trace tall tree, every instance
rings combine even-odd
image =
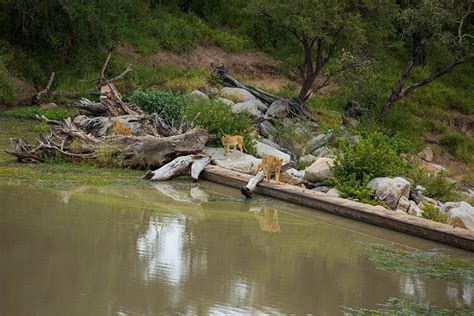
[[[323,72],[324,68],[344,50],[355,50],[368,44],[368,37],[374,40],[378,37],[372,37],[367,34],[381,32],[394,15],[395,7],[394,1],[384,0],[274,0],[255,0],[250,10],[260,17],[270,20],[273,24],[278,25],[292,36],[299,44],[299,54],[297,72],[303,84],[298,95],[299,102],[305,102],[312,93],[327,85],[333,75],[342,69],[336,67],[331,71]],[[322,77],[320,81],[316,79]]]
[[[446,0],[424,0],[420,1],[410,1],[406,6],[401,14],[399,26],[405,38],[410,37],[412,44],[412,54],[403,71],[403,72],[388,98],[381,107],[381,116],[385,113],[398,101],[418,89],[449,73],[456,67],[466,62],[474,57],[474,25],[473,21],[474,11],[474,0],[466,0],[450,1]],[[435,70],[428,76],[420,80],[408,83],[412,77],[412,71],[417,67],[423,67],[428,64],[430,44],[434,42],[446,48],[448,63]]]

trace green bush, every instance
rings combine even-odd
[[[167,91],[152,90],[146,91],[137,90],[130,97],[131,101],[137,104],[141,108],[148,113],[159,113],[170,126],[178,126],[181,122],[182,117],[190,102],[190,97]]]
[[[253,123],[252,118],[245,114],[241,113],[236,114],[231,112],[231,106],[218,101],[214,101],[210,102],[206,100],[200,100],[192,103],[185,112],[185,120],[190,124],[205,128],[209,133],[213,134],[218,138],[210,145],[217,146],[221,146],[221,139],[225,134],[234,135],[240,135],[244,137],[244,145],[248,154],[255,154],[255,146],[254,148],[255,137],[253,133]]]
[[[15,108],[4,112],[3,115],[19,119],[36,119],[36,115],[42,116],[43,115],[49,119],[54,120],[60,120],[69,117],[73,117],[79,114],[78,109],[72,108],[60,108],[44,109],[37,107],[18,107],[20,108]]]
[[[361,136],[361,138],[355,146],[350,144],[341,145],[342,150],[336,158],[333,170],[335,178],[332,184],[336,186],[341,192],[343,196],[355,198],[365,202],[371,199],[371,192],[366,187],[367,183],[373,178],[377,177],[392,176],[403,174],[406,168],[406,161],[400,157],[392,146],[391,139],[387,136],[379,132],[373,132]]]
[[[8,71],[5,66],[2,59],[0,57],[0,104],[12,104],[13,102],[14,95],[15,91],[15,89],[10,79]]]
[[[406,176],[413,182],[413,186],[420,185],[425,187],[426,191],[424,194],[429,197],[439,200],[443,202],[459,200],[461,196],[454,183],[450,182],[444,173],[439,173],[435,175],[429,174],[427,171],[420,167],[414,167],[407,170]]]
[[[446,215],[441,212],[437,207],[433,205],[427,204],[422,209],[422,217],[428,219],[438,222],[445,223],[447,222],[447,218]]]

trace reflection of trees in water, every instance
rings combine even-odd
[[[278,216],[278,210],[265,206],[255,213],[255,217],[257,218],[261,230],[264,231],[272,233],[280,233],[281,231]]]

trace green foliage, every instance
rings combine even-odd
[[[474,261],[471,259],[463,259],[444,254],[436,250],[404,250],[381,244],[370,244],[366,244],[369,255],[369,260],[378,268],[384,270],[400,272],[421,277],[427,277],[445,280],[463,281],[467,283],[474,283]]]
[[[221,146],[221,139],[225,134],[234,135],[240,135],[244,137],[244,145],[248,154],[255,154],[255,137],[253,133],[253,123],[252,118],[243,113],[234,114],[231,110],[231,106],[218,101],[198,100],[190,104],[190,105],[185,112],[186,121],[191,124],[205,128],[208,132],[215,135],[217,139],[211,144],[215,146]]]
[[[441,309],[435,306],[432,306],[428,304],[410,302],[399,298],[392,297],[383,304],[379,304],[382,308],[374,310],[375,309],[358,309],[347,307],[343,307],[344,315],[361,316],[399,316],[416,315],[459,316],[474,315],[474,312],[468,310],[460,309],[451,310],[449,309]]]
[[[440,143],[449,153],[453,155],[461,161],[470,162],[474,161],[474,139],[468,137],[456,132],[448,132],[447,134],[443,135],[441,139],[440,138]]]
[[[406,168],[406,163],[392,146],[390,137],[378,132],[364,133],[356,145],[349,144],[341,145],[342,150],[336,158],[333,171],[335,178],[333,185],[337,187],[345,197],[351,197],[366,202],[371,199],[372,193],[366,187],[367,183],[373,178],[378,177],[393,176],[402,174]]]
[[[441,212],[436,206],[428,204],[426,204],[422,209],[422,217],[431,220],[438,222],[445,223],[447,223],[447,219],[446,215]]]
[[[10,77],[2,58],[0,57],[0,104],[11,104],[13,101],[13,99],[15,91],[14,87],[10,79]]]
[[[36,115],[41,116],[43,115],[49,119],[54,120],[60,120],[69,117],[75,117],[79,113],[77,109],[73,108],[60,108],[44,109],[37,107],[19,107],[4,112],[3,115],[19,119],[36,119]]]
[[[130,99],[146,112],[151,113],[159,113],[170,126],[178,126],[180,123],[183,115],[190,101],[190,98],[186,96],[167,91],[152,90],[146,91],[137,90],[132,95]]]

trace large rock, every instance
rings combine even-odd
[[[199,90],[194,90],[189,94],[194,98],[208,100],[209,100],[209,98],[206,94]]]
[[[299,185],[302,183],[304,174],[301,172],[293,168],[291,168],[281,173],[280,177],[280,181],[286,183],[294,185]]]
[[[270,155],[283,159],[284,163],[289,163],[291,160],[291,156],[271,146],[258,141],[257,141],[255,146],[256,152],[257,157],[263,157],[263,155]]]
[[[305,169],[305,175],[304,177],[307,181],[314,182],[322,181],[333,178],[332,168],[334,165],[334,160],[330,158],[319,158]]]
[[[410,207],[410,202],[408,198],[404,196],[401,196],[398,202],[397,209],[398,209],[404,212],[408,212]]]
[[[250,100],[245,102],[245,103],[250,104],[252,104],[256,106],[258,110],[260,110],[262,112],[266,112],[268,108],[268,106],[264,104],[264,103],[259,100]]]
[[[282,147],[273,141],[269,139],[265,138],[261,138],[260,141],[261,142],[268,145],[281,151],[285,151]]]
[[[422,160],[421,161],[421,167],[431,173],[435,173],[434,174],[442,172],[446,172],[447,170],[446,168],[438,164],[433,163]]]
[[[463,201],[458,202],[447,202],[442,206],[441,211],[448,216],[448,223],[454,226],[468,229],[474,231],[474,207]]]
[[[263,120],[258,124],[258,128],[261,135],[268,138],[272,138],[277,132],[276,128],[275,127],[271,122],[267,120]]]
[[[339,197],[340,195],[340,191],[336,188],[332,188],[326,192],[327,195],[333,197]]]
[[[396,210],[401,197],[404,197],[408,199],[410,191],[411,185],[406,179],[399,177],[392,178],[384,177],[379,177],[371,180],[367,185],[367,187],[375,191],[375,199],[385,203],[387,206],[393,210]]]
[[[422,215],[422,211],[418,205],[413,201],[409,201],[410,205],[407,213],[411,215],[421,217]]]
[[[318,158],[324,157],[331,158],[335,159],[337,155],[336,149],[326,146],[322,146],[324,147],[321,147],[312,152],[312,155]]]
[[[245,102],[251,100],[256,100],[256,97],[246,90],[240,88],[236,88],[224,87],[220,92],[221,96],[222,96],[227,99],[231,100],[236,103]]]
[[[228,99],[220,97],[218,97],[217,100],[227,105],[233,106],[236,103]]]
[[[276,101],[275,101],[271,104],[266,112],[267,115],[275,117],[286,117],[288,114],[290,106],[288,101],[286,100],[278,100]]]
[[[307,165],[311,164],[318,159],[314,156],[310,154],[308,154],[303,156],[299,159],[299,162]]]
[[[232,170],[250,174],[254,174],[258,166],[261,162],[261,160],[245,153],[241,154],[239,150],[232,150],[228,156],[224,156],[224,148],[214,148],[206,147],[203,152],[205,154],[211,156],[211,163],[227,169],[231,169]]]
[[[232,106],[232,112],[235,113],[240,113],[244,112],[256,117],[260,117],[264,115],[263,114],[259,109],[254,99],[246,102],[237,103]]]
[[[431,148],[431,147],[428,146],[423,149],[423,150],[418,153],[418,157],[419,157],[424,160],[428,162],[430,162],[432,161],[434,157],[433,152]]]
[[[332,134],[321,134],[312,138],[308,143],[306,148],[306,152],[308,153],[312,153],[316,150],[323,147],[324,146],[329,142],[332,137]]]

